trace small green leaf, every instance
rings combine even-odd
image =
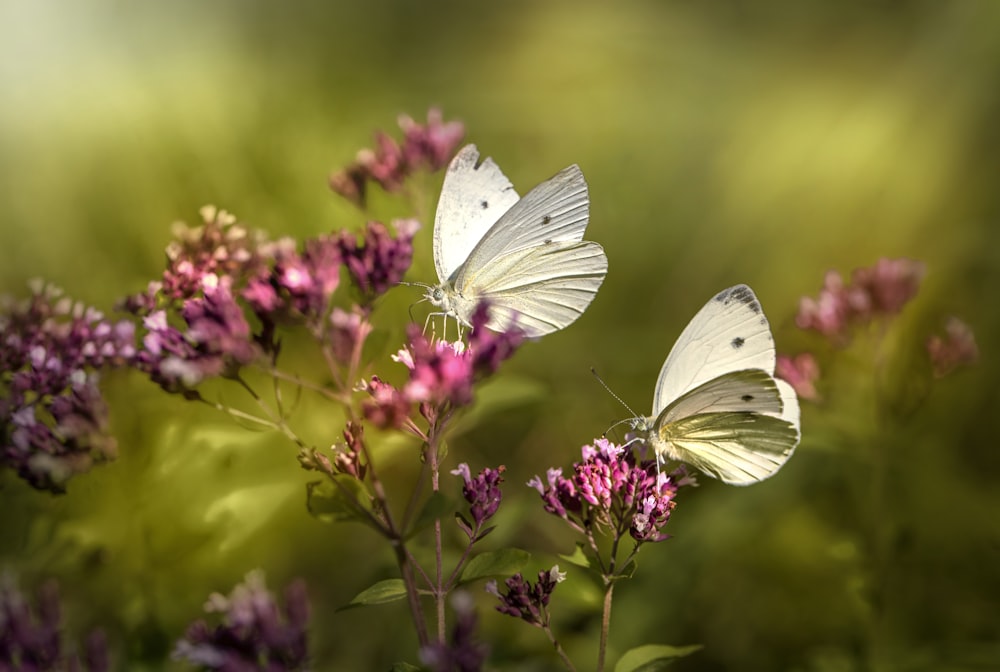
[[[581,543],[577,543],[575,551],[570,555],[559,555],[558,557],[572,564],[586,568],[591,568],[591,563],[590,559],[583,549],[583,545]]]
[[[338,475],[331,480],[313,481],[307,484],[307,507],[310,514],[317,519],[328,523],[349,521],[370,522],[365,512],[370,511],[370,496],[362,483],[347,475]]]
[[[402,599],[406,596],[406,590],[404,582],[400,579],[387,579],[374,584],[357,595],[348,604],[336,609],[340,611],[360,606],[365,606],[388,603]]]
[[[621,567],[612,579],[614,581],[632,578],[637,568],[637,564],[635,558],[632,558],[625,566]]]
[[[443,518],[449,513],[454,510],[454,504],[452,500],[439,492],[434,492],[427,500],[407,533],[407,537],[410,537],[417,532],[432,524],[436,520]]]
[[[702,644],[676,647],[667,645],[644,645],[631,649],[622,655],[615,667],[613,672],[654,672],[664,669],[675,659],[689,655],[701,649]]]
[[[512,548],[486,552],[473,557],[467,564],[461,578],[461,583],[466,583],[478,579],[490,577],[509,576],[520,571],[527,563],[531,557],[530,553],[521,549]]]
[[[422,670],[427,669],[412,665],[412,664],[400,661],[393,664],[389,671],[390,672],[419,672]]]

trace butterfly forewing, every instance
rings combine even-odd
[[[657,415],[674,400],[702,384],[729,372],[747,369],[760,369],[772,375],[775,365],[775,350],[768,322],[754,293],[745,285],[737,285],[719,293],[700,310],[680,335],[660,371],[654,394],[653,415]]]
[[[722,412],[700,414],[657,425],[652,442],[658,455],[688,463],[728,484],[749,485],[773,475],[789,458],[798,440],[798,428],[781,418],[757,413]]]
[[[486,233],[519,199],[518,194],[508,179],[492,159],[488,157],[479,164],[479,153],[475,145],[466,145],[453,159],[446,173],[436,213],[434,231],[434,259],[439,280],[444,283],[459,268]]]
[[[582,240],[589,218],[589,199],[586,182],[579,168],[574,164],[533,189],[505,212],[497,222],[490,228],[471,252],[465,262],[466,267],[482,268],[501,256],[525,249],[557,242],[577,242]],[[456,287],[462,282],[456,278]]]

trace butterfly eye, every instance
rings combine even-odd
[[[436,286],[432,293],[432,300],[437,301],[441,301],[444,297],[444,292],[442,288]]]

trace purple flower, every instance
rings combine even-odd
[[[815,386],[820,374],[819,366],[814,355],[807,352],[793,356],[783,355],[777,355],[775,371],[777,377],[786,381],[792,386],[799,398],[815,401],[819,399],[819,394]]]
[[[160,283],[152,289],[169,302],[182,302],[199,294],[208,276],[226,280],[234,287],[241,287],[247,278],[256,276],[268,267],[270,249],[265,236],[260,231],[253,231],[238,223],[231,213],[207,205],[200,210],[202,226],[190,227],[181,222],[174,225],[175,239],[166,249],[167,265]]]
[[[336,239],[340,256],[354,284],[361,292],[363,305],[369,306],[390,288],[399,284],[411,264],[413,251],[412,240],[420,225],[415,219],[393,221],[397,234],[394,239],[382,223],[373,221],[367,223],[361,244],[353,233],[344,231]]]
[[[566,479],[560,469],[550,469],[545,483],[537,476],[527,483],[541,494],[545,510],[564,519],[579,531],[608,530],[616,535],[627,529],[632,537],[638,542],[655,542],[669,538],[662,531],[675,505],[674,498],[686,475],[684,470],[659,474],[654,460],[637,463],[632,451],[602,438],[582,449],[583,461],[573,464],[573,475]]]
[[[392,358],[410,368],[410,379],[403,389],[406,399],[413,402],[448,403],[459,406],[471,403],[474,371],[472,358],[462,342],[428,341],[414,324],[409,327],[410,345]]]
[[[392,359],[405,365],[410,371],[410,379],[403,389],[404,397],[413,402],[435,405],[447,403],[456,406],[468,405],[473,400],[473,384],[495,373],[501,362],[511,356],[522,341],[520,332],[495,333],[485,328],[488,319],[487,306],[481,303],[472,317],[473,328],[469,335],[468,345],[461,341],[450,342],[439,340],[428,340],[414,324],[409,329],[409,346],[400,350]]]
[[[875,318],[896,315],[916,294],[925,271],[924,264],[913,260],[880,258],[873,267],[855,269],[852,273],[851,284],[845,284],[839,273],[832,271],[827,273],[818,298],[802,297],[795,323],[802,329],[814,330],[838,342],[846,342],[849,338],[849,329],[858,324],[864,324]]]
[[[58,587],[51,581],[45,584],[38,591],[36,604],[34,608],[21,593],[10,575],[2,575],[0,579],[0,670],[21,670],[33,672],[57,672],[65,670],[83,670],[87,672],[105,672],[110,669],[106,638],[100,630],[94,630],[84,641],[82,662],[77,656],[64,654],[61,638],[61,612]]]
[[[461,476],[464,480],[463,495],[470,506],[471,524],[459,514],[458,523],[470,540],[475,541],[485,536],[486,532],[481,532],[483,524],[495,515],[500,505],[502,498],[502,493],[500,485],[503,481],[502,475],[507,468],[502,464],[496,469],[485,468],[473,479],[468,464],[462,463],[451,474]]]
[[[404,394],[393,386],[380,380],[377,376],[373,376],[371,380],[365,384],[365,388],[372,397],[362,403],[362,413],[367,420],[380,429],[395,428],[401,428],[408,418],[412,408],[411,403]]]
[[[258,352],[251,338],[251,330],[242,310],[229,290],[224,284],[214,288],[206,288],[203,298],[191,299],[184,304],[182,314],[189,327],[187,336],[201,352],[216,355],[237,366],[243,365],[253,361]]]
[[[258,269],[257,274],[249,279],[241,295],[259,317],[272,322],[301,320],[310,325],[318,325],[326,316],[331,298],[339,284],[340,248],[338,235],[331,234],[305,240],[301,254],[291,239],[282,239],[267,249],[274,262],[273,268],[262,267]]]
[[[365,206],[368,181],[377,182],[386,192],[396,192],[401,190],[407,178],[418,170],[436,171],[446,166],[457,149],[464,135],[464,126],[458,122],[443,123],[441,111],[433,107],[428,113],[427,125],[422,125],[405,115],[399,116],[399,124],[404,133],[404,139],[401,145],[381,131],[375,133],[376,149],[360,149],[354,163],[330,176],[329,185],[333,191],[361,207]]]
[[[373,328],[362,311],[356,307],[352,312],[347,312],[339,308],[335,307],[331,313],[329,320],[330,325],[329,340],[333,359],[341,364],[346,365],[359,353],[361,347]]]
[[[184,331],[168,323],[168,313],[160,309],[143,319],[143,325],[147,331],[143,339],[143,347],[136,357],[137,366],[168,391],[175,392],[194,387],[206,378],[231,374],[257,357],[260,351],[254,340],[242,309],[236,302],[226,283],[218,284],[209,275],[202,297],[188,299],[182,304],[181,313],[188,327]]]
[[[279,608],[272,594],[267,590],[262,572],[256,571],[247,574],[245,583],[237,585],[229,596],[213,593],[205,606],[206,613],[221,613],[223,622],[212,630],[203,620],[196,621],[189,627],[184,639],[177,642],[173,654],[174,659],[182,659],[199,666],[201,670],[281,672],[308,669],[307,629],[309,617],[309,608],[305,585],[299,580],[286,587],[284,614]]]
[[[533,585],[524,579],[520,572],[505,581],[506,593],[501,593],[495,580],[487,583],[486,590],[497,597],[501,603],[495,608],[502,613],[522,619],[536,627],[548,627],[549,617],[547,610],[551,595],[556,585],[565,579],[566,575],[555,565],[551,570],[539,572],[537,582]]]
[[[515,329],[507,332],[494,332],[486,328],[489,318],[489,307],[487,302],[483,301],[476,308],[471,319],[472,328],[468,339],[469,349],[473,359],[472,366],[476,374],[486,376],[495,373],[501,363],[512,356],[523,341],[523,333]]]
[[[927,340],[926,347],[935,377],[943,377],[962,365],[971,365],[978,360],[979,353],[973,332],[969,326],[956,317],[950,317],[946,324],[944,336],[933,335]]]
[[[421,662],[435,672],[476,672],[481,669],[488,652],[488,647],[474,639],[477,623],[474,602],[469,594],[463,591],[457,591],[452,595],[451,603],[456,615],[455,625],[447,642],[434,642],[421,649],[419,654]]]
[[[136,356],[134,325],[129,322],[110,322],[98,311],[68,298],[57,288],[38,282],[32,284],[32,297],[20,302],[7,298],[0,302],[0,457],[0,463],[13,469],[34,487],[63,493],[67,481],[75,474],[87,471],[93,464],[112,459],[116,453],[116,442],[108,432],[107,409],[98,387],[97,369],[121,367],[133,363]]]
[[[364,425],[359,422],[349,422],[343,432],[345,442],[342,446],[338,446],[334,460],[334,466],[337,472],[350,475],[360,481],[364,479],[368,468],[361,460],[364,453]]]
[[[428,112],[426,125],[421,125],[405,114],[399,117],[398,123],[404,134],[404,141],[402,149],[405,164],[411,168],[426,166],[432,173],[447,166],[464,138],[465,132],[464,125],[460,122],[443,122],[443,116],[440,108],[431,108]]]
[[[855,269],[852,274],[852,282],[854,286],[863,290],[868,295],[872,313],[886,315],[897,314],[917,293],[926,271],[925,265],[917,261],[903,258],[897,259],[880,258],[873,267]]]

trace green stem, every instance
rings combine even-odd
[[[549,626],[546,618],[546,623],[541,626],[566,668],[572,672],[576,672],[576,669],[563,648],[554,635]]]
[[[597,672],[603,672],[604,668],[607,650],[607,644],[609,633],[613,591],[615,583],[607,578],[605,578],[606,584],[602,615],[602,621],[597,664],[596,668]]]

